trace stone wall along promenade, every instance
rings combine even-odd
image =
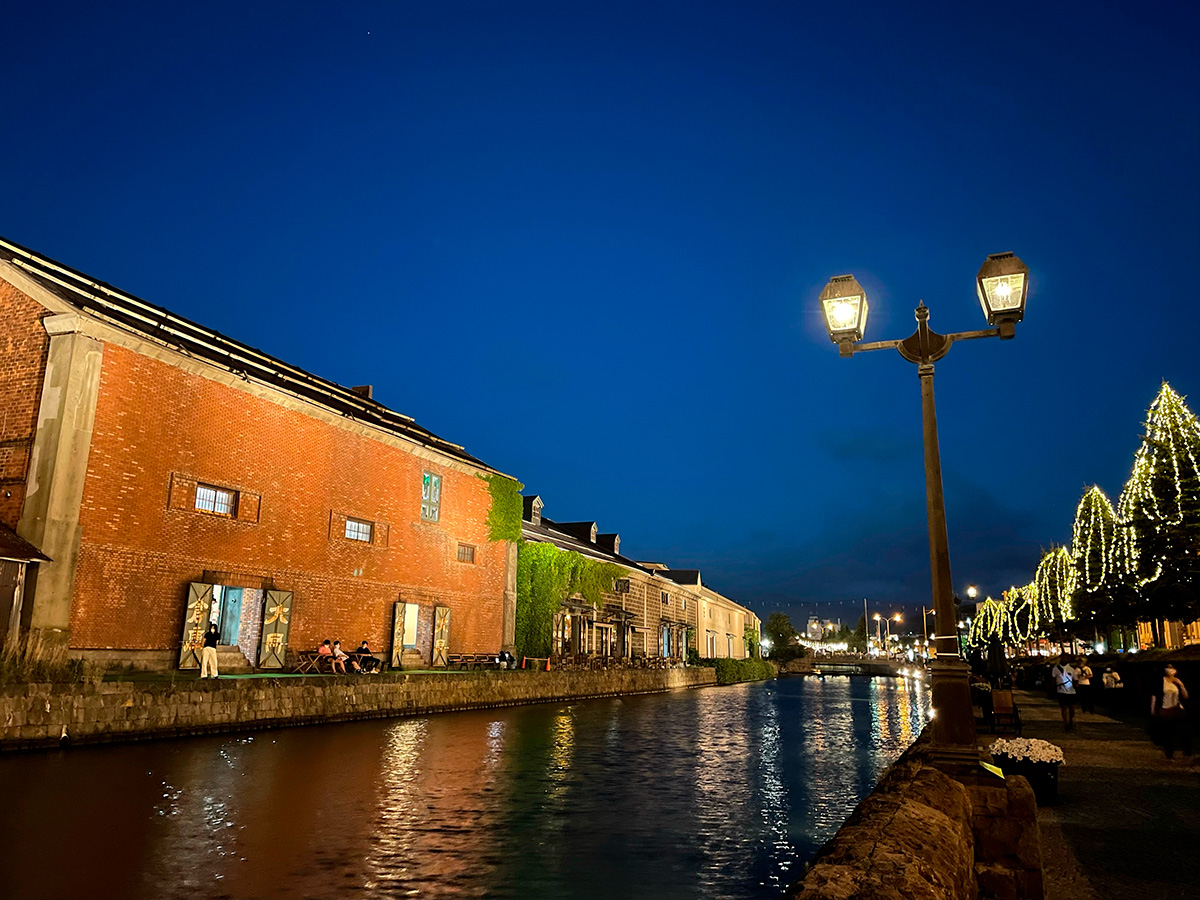
[[[590,672],[527,671],[267,679],[186,680],[175,683],[114,682],[12,685],[0,688],[0,750],[57,745],[65,727],[73,743],[120,741],[369,718],[376,718],[686,689],[715,684],[715,671],[705,668],[657,670],[617,670]]]
[[[901,900],[906,897],[933,900],[976,900],[980,898],[1042,898],[1044,894],[1036,802],[1028,782],[1019,775],[1003,780],[985,773],[956,780],[925,762],[925,745],[917,744],[895,763],[877,786],[813,860],[805,878],[790,889],[789,900]]]

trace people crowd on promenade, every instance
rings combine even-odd
[[[1174,662],[1138,662],[1129,683],[1115,665],[1097,662],[1095,670],[1087,657],[1063,653],[1049,666],[1035,658],[1013,662],[1011,671],[1006,664],[1004,675],[998,679],[983,675],[983,660],[978,659],[972,676],[973,688],[994,680],[997,687],[1012,685],[1029,690],[1049,693],[1058,703],[1065,732],[1076,729],[1076,706],[1080,713],[1096,713],[1097,702],[1118,715],[1144,717],[1148,710],[1147,729],[1150,740],[1162,749],[1167,760],[1175,760],[1178,753],[1191,758],[1193,747],[1193,722],[1189,712],[1190,702],[1189,692]],[[1129,656],[1126,661],[1132,663],[1135,657]]]

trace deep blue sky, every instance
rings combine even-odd
[[[889,351],[842,360],[823,332],[815,297],[829,276],[853,271],[872,295],[868,340],[907,336],[920,298],[940,331],[983,328],[972,280],[986,253],[1015,250],[1033,270],[1029,309],[1015,341],[961,344],[938,367],[938,402],[955,583],[994,592],[1029,579],[1041,547],[1068,540],[1076,499],[1091,482],[1116,495],[1128,473],[1145,409],[1164,377],[1198,406],[1200,379],[1200,14],[1195,2],[1091,3],[556,3],[29,4],[6,18],[4,138],[0,143],[0,234],[343,384],[374,383],[377,398],[523,481],[559,520],[594,519],[635,557],[702,569],[708,583],[764,613],[782,607],[801,619],[815,602],[848,601],[847,618],[869,596],[873,609],[922,602],[929,589],[916,369]]]

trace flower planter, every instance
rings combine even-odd
[[[1024,776],[1029,781],[1039,805],[1050,805],[1057,801],[1059,762],[1037,762],[1022,758],[1016,758],[1000,754],[992,754],[996,765],[1007,775],[1018,774]]]

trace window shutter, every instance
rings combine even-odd
[[[401,663],[403,647],[404,621],[405,604],[403,600],[397,600],[393,606],[393,624],[390,668],[399,671],[402,667]]]
[[[195,501],[196,479],[185,476],[178,473],[172,473],[169,489],[168,508],[179,510],[190,510],[194,508]]]
[[[204,583],[191,583],[188,587],[188,598],[183,625],[179,665],[180,669],[200,669],[200,649],[203,644],[203,638],[208,626],[213,596],[213,585]]]
[[[335,511],[331,511],[330,518],[329,538],[332,540],[345,537],[346,523],[348,517]]]
[[[261,501],[261,494],[245,491],[238,492],[236,516],[238,520],[257,524],[259,520]]]
[[[293,601],[293,592],[269,590],[266,593],[258,667],[263,668],[283,668],[285,664],[287,644]]]
[[[432,652],[432,667],[446,667],[449,644],[449,633],[451,608],[443,606],[435,606],[433,651]]]

